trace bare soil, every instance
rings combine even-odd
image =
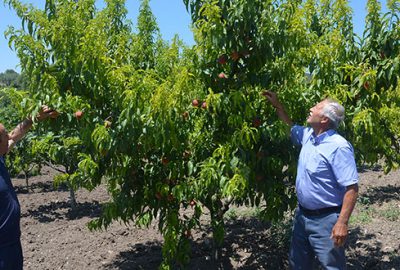
[[[91,232],[87,227],[87,223],[101,214],[101,202],[107,201],[108,197],[104,187],[100,187],[90,193],[81,189],[77,193],[78,207],[73,212],[68,201],[69,193],[67,189],[57,189],[53,187],[53,177],[56,172],[46,167],[40,176],[30,177],[30,191],[26,188],[24,179],[13,179],[21,205],[22,213],[21,225],[24,256],[24,265],[26,270],[69,269],[73,270],[126,269],[156,269],[162,260],[161,247],[163,241],[156,224],[146,229],[115,223],[107,230]],[[385,175],[379,170],[366,170],[360,173],[360,201],[354,213],[354,220],[351,225],[347,251],[349,269],[400,269],[400,170]],[[206,229],[193,234],[191,263],[188,269],[287,269],[288,226],[272,226],[253,217],[239,217],[227,220],[227,232],[222,258],[217,265],[211,259],[211,233]]]

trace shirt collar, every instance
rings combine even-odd
[[[314,131],[311,135],[311,136],[310,140],[313,145],[318,145],[326,138],[332,135],[337,132],[334,129],[330,129],[322,133],[317,136],[314,133]]]

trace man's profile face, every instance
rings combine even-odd
[[[0,126],[0,155],[5,155],[8,151],[8,143],[9,139],[8,134],[5,128],[1,123]]]
[[[316,125],[320,125],[322,120],[325,118],[322,113],[323,111],[323,109],[327,101],[325,100],[323,100],[310,109],[309,115],[307,119],[307,123],[311,125],[310,126]]]

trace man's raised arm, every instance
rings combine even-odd
[[[18,141],[22,139],[32,126],[33,122],[31,117],[28,117],[20,123],[9,133],[8,150],[9,151],[13,148]],[[39,122],[49,117],[54,118],[58,117],[58,112],[47,107],[48,106],[43,106],[41,110],[39,112],[36,118]]]
[[[283,106],[278,99],[277,94],[274,92],[270,91],[267,91],[263,92],[263,94],[266,98],[276,109],[277,114],[280,119],[284,122],[290,126],[294,125],[293,124],[293,122],[286,112]]]

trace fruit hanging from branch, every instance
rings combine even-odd
[[[224,65],[226,64],[228,59],[226,55],[224,54],[220,56],[217,61],[219,64]]]
[[[74,115],[77,120],[79,120],[83,117],[84,113],[84,112],[79,110],[75,112]]]
[[[227,77],[225,73],[223,72],[222,72],[218,74],[218,78],[223,79],[227,79]]]
[[[192,102],[192,106],[194,107],[198,107],[199,105],[199,101],[196,99],[195,98]]]
[[[239,52],[235,51],[231,53],[231,59],[234,61],[238,61],[240,59],[240,55]]]

